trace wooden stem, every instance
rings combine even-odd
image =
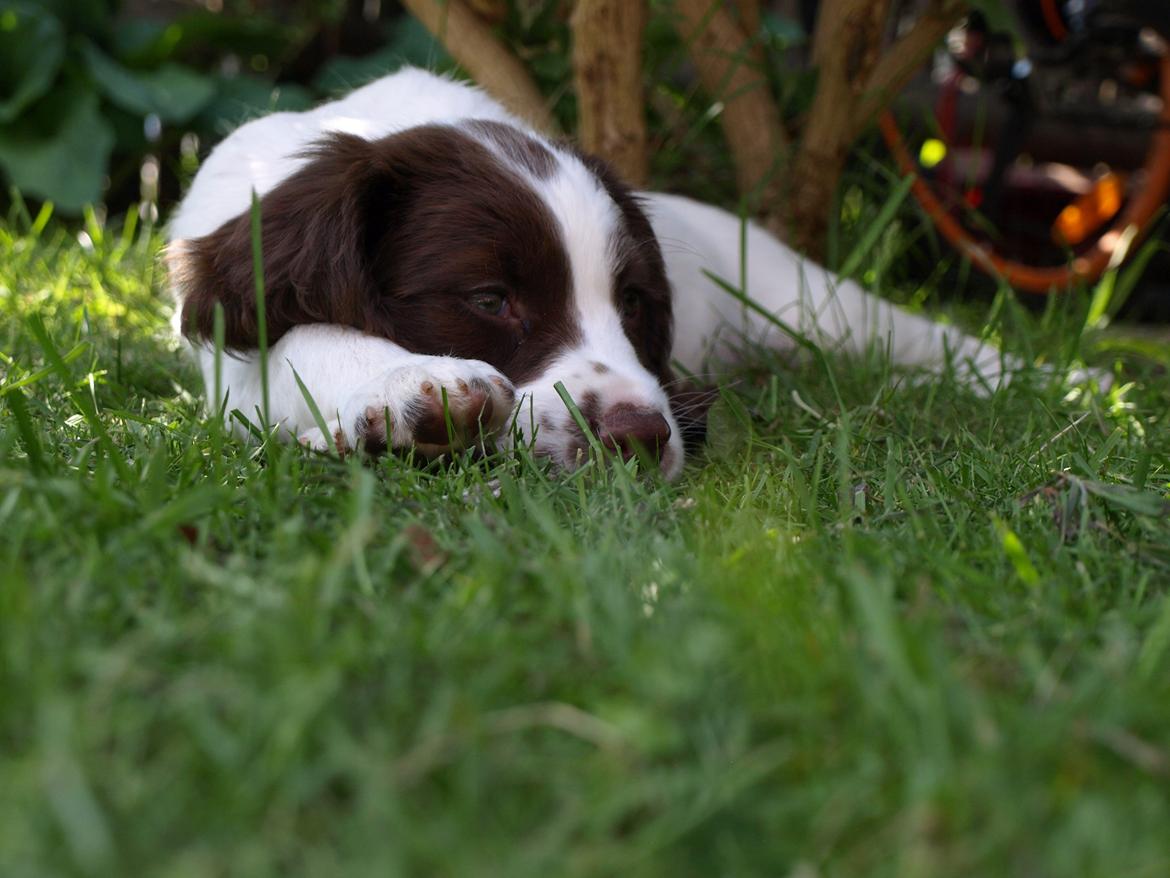
[[[556,125],[543,98],[526,68],[492,32],[487,22],[479,17],[460,0],[402,0],[402,4],[441,42],[460,65],[465,68],[475,81],[500,101],[508,110],[543,132],[556,134]]]
[[[740,193],[753,199],[761,196],[765,205],[779,198],[776,170],[784,161],[788,144],[778,108],[770,92],[766,76],[752,64],[753,47],[747,35],[719,0],[675,0],[676,24],[683,39],[688,45],[703,88],[711,99],[723,103],[720,119],[724,135],[735,162],[737,181]]]
[[[760,31],[762,18],[761,11],[761,0],[735,0],[735,6],[737,10],[741,28],[749,39],[755,38]]]
[[[493,25],[500,24],[506,20],[508,12],[508,5],[507,0],[467,0],[468,5],[476,15]]]
[[[790,192],[783,211],[772,221],[796,248],[814,258],[823,258],[829,215],[854,136],[859,99],[878,61],[883,30],[889,11],[890,0],[823,0],[814,36],[812,60],[817,69],[817,88],[792,165]]]
[[[609,161],[626,181],[635,186],[644,186],[647,179],[647,137],[642,80],[642,41],[647,18],[647,9],[644,0],[577,0],[571,21],[573,37],[573,65],[579,117],[579,137],[583,148]]]
[[[947,34],[969,10],[966,0],[935,0],[924,9],[909,30],[897,39],[882,55],[873,69],[866,84],[855,119],[854,137],[859,136],[905,86]]]

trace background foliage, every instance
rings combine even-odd
[[[270,110],[305,109],[323,95],[339,91],[406,60],[421,64],[440,59],[431,40],[407,19],[376,25],[370,41],[379,46],[378,54],[363,61],[329,55],[320,45],[340,33],[346,7],[335,2],[287,3],[256,11],[247,3],[230,3],[219,11],[189,3],[144,15],[115,0],[3,0],[0,4],[0,166],[10,183],[29,196],[53,201],[60,212],[77,215],[83,205],[106,199],[117,209],[155,192],[141,188],[140,169],[147,154],[162,157],[165,201],[176,196],[185,161],[189,174],[199,145],[213,143],[244,120]]]
[[[240,123],[270,110],[301,110],[409,63],[451,73],[454,62],[422,26],[393,3],[369,5],[335,0],[269,3],[228,0],[220,9],[187,1],[166,6],[125,0],[0,0],[0,175],[27,198],[53,201],[58,213],[78,217],[84,204],[102,202],[115,214],[142,199],[167,205],[177,198],[203,152]],[[684,50],[669,19],[669,3],[656,3],[648,32],[647,61],[655,182],[724,202],[735,191],[729,159],[708,147],[719,138],[710,110],[697,95]],[[571,86],[567,6],[557,0],[511,3],[499,30],[527,63],[563,130],[572,132],[577,119]],[[810,93],[811,75],[780,76],[785,51],[804,40],[798,22],[770,13],[765,16],[765,39],[774,58],[775,85],[792,113]]]

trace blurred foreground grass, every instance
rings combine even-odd
[[[818,364],[796,369],[759,354],[715,408],[710,448],[670,487],[593,464],[570,478],[554,476],[526,454],[420,469],[392,457],[369,464],[229,440],[201,413],[195,371],[171,339],[150,234],[89,224],[82,245],[45,216],[0,226],[0,875],[61,875],[993,875],[1163,875],[1170,871],[1170,432],[1164,344],[1114,345],[1133,384],[1107,395],[1074,394],[1025,380],[983,401],[944,382],[890,390],[882,362],[829,357],[837,389]],[[999,318],[1015,343],[1068,353],[1079,337],[1076,306],[1056,304],[1036,320],[1006,304]],[[1109,341],[1095,340],[1097,361],[1110,364]]]

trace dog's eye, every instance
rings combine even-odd
[[[507,297],[502,290],[489,289],[473,292],[469,298],[469,303],[477,310],[493,316],[502,316],[507,306]]]
[[[642,306],[643,298],[642,291],[636,288],[628,287],[621,292],[619,298],[619,308],[622,318],[628,320],[634,320],[639,314]]]

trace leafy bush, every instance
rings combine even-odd
[[[298,4],[299,19],[279,20],[272,17],[195,10],[168,22],[118,16],[118,0],[0,0],[0,177],[28,196],[54,202],[59,211],[77,215],[83,206],[109,197],[126,203],[137,199],[137,174],[147,153],[177,167],[181,137],[191,131],[206,142],[217,140],[246,119],[274,109],[305,109],[322,96],[396,68],[404,59],[420,63],[445,61],[426,33],[394,21],[384,48],[364,59],[330,58],[301,83],[275,80],[342,11],[334,1]]]
[[[385,3],[379,21],[359,20],[362,3],[320,0],[266,6],[271,11],[259,15],[243,0],[225,0],[223,11],[214,13],[198,7],[167,22],[121,14],[120,0],[0,0],[0,181],[34,199],[52,201],[60,214],[78,215],[86,204],[105,202],[112,211],[121,211],[141,198],[175,199],[197,165],[197,153],[179,146],[187,132],[197,135],[200,152],[216,142],[244,121],[271,110],[301,110],[408,64],[454,72],[457,66],[418,21]],[[648,111],[655,140],[654,185],[725,202],[735,192],[733,171],[707,103],[696,93],[685,49],[672,26],[670,7],[655,4],[646,47]],[[570,135],[576,126],[567,5],[564,0],[512,2],[498,32],[526,63],[551,103],[554,117]],[[138,177],[146,155],[161,160],[161,192],[142,192]],[[782,48],[800,37],[791,22],[768,17],[769,39]],[[789,95],[788,103],[800,104],[800,94]]]

